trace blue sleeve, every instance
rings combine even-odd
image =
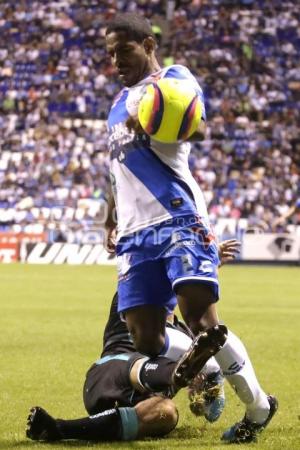
[[[300,198],[298,198],[295,203],[295,205],[296,209],[300,209]]]
[[[192,84],[195,90],[198,95],[202,105],[202,118],[205,122],[206,120],[206,115],[205,104],[204,95],[202,89],[196,79],[189,70],[189,69],[184,66],[178,65],[173,65],[166,71],[164,77],[167,78],[174,78],[178,79],[187,80]]]

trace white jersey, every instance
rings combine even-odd
[[[137,115],[138,104],[146,89],[147,85],[165,77],[188,80],[194,87],[202,103],[202,116],[205,120],[205,109],[202,90],[194,77],[186,67],[179,65],[174,65],[163,69],[147,77],[132,87],[123,89],[116,98],[112,106],[108,119],[110,160],[111,160],[111,176],[112,188],[117,210],[118,224],[118,239],[138,231],[176,217],[191,215],[207,220],[207,210],[202,192],[189,170],[188,159],[190,148],[190,143],[163,144],[153,140],[146,134],[136,134],[128,130],[125,123],[130,115]]]

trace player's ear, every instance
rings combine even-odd
[[[155,51],[156,45],[156,41],[150,36],[149,36],[144,39],[143,43],[146,54],[149,55]]]

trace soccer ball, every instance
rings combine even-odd
[[[174,143],[179,141],[188,139],[196,130],[201,119],[202,111],[202,106],[199,98],[195,90],[188,81],[171,78],[163,78],[154,83],[148,85],[145,93],[141,99],[138,108],[138,118],[141,125],[145,132],[155,140],[164,143]]]

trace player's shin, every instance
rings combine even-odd
[[[169,395],[169,388],[172,380],[172,376],[176,363],[168,358],[159,356],[154,358],[148,358],[146,357],[135,361],[130,370],[130,380],[133,387],[140,392],[163,392]]]
[[[95,415],[73,420],[67,420],[57,419],[57,427],[62,437],[61,439],[76,439],[101,441],[124,440],[132,440],[136,438],[138,433],[138,419],[134,408],[121,408],[117,409],[107,410]]]
[[[228,337],[225,344],[219,352],[214,356],[220,367],[225,377],[236,392],[241,401],[246,405],[246,414],[249,420],[259,423],[263,423],[267,418],[269,413],[270,407],[267,396],[261,388],[257,379],[252,365],[246,350],[240,339],[230,331],[228,331]]]

